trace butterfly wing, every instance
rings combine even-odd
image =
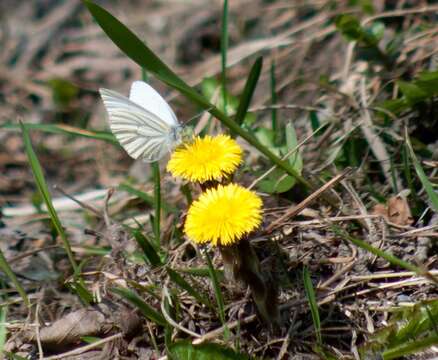
[[[131,87],[130,92],[129,99],[141,107],[155,114],[159,118],[163,120],[168,124],[172,126],[177,126],[178,122],[176,116],[173,111],[168,104],[160,94],[154,89],[150,85],[143,81],[134,81]]]
[[[130,156],[136,159],[141,158],[147,162],[151,162],[159,160],[169,150],[171,137],[175,130],[175,126],[173,126],[147,109],[140,106],[124,96],[114,91],[106,89],[99,89],[100,93],[109,116],[109,121],[112,132],[120,143]]]

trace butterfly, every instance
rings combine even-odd
[[[175,114],[168,104],[159,93],[146,83],[142,81],[135,81],[131,86],[130,93],[128,98],[112,90],[100,88],[99,91],[109,116],[109,122],[111,130],[115,137],[130,156],[135,159],[141,158],[146,162],[152,162],[157,161],[181,143],[183,127],[179,123]]]

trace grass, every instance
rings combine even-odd
[[[314,326],[318,346],[322,346],[321,326],[319,312],[314,289],[312,283],[311,279],[310,274],[307,268],[304,268],[303,273],[303,277],[304,287],[306,292],[306,296],[309,303],[310,308]]]
[[[0,249],[0,267],[3,272],[9,279],[14,285],[17,291],[20,295],[23,301],[26,305],[26,306],[30,306],[30,302],[28,298],[27,294],[25,290],[17,278],[4,255],[4,254]]]
[[[70,243],[56,211],[52,203],[52,199],[46,183],[42,168],[33,148],[27,128],[23,123],[20,123],[26,152],[31,169],[38,189],[48,210],[51,219],[56,230],[62,241],[73,271],[77,270],[78,266],[72,252]]]
[[[228,0],[224,0],[223,4],[222,17],[221,26],[222,24],[221,37],[221,63],[222,93],[224,108],[225,113],[227,113],[227,79],[226,75],[227,61],[228,43],[229,39],[228,30]]]
[[[438,196],[436,192],[428,178],[425,173],[413,150],[409,137],[405,129],[407,148],[408,146],[410,156],[414,165],[415,170],[428,196],[431,205],[435,211],[438,211]]]

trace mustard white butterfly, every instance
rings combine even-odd
[[[181,142],[182,132],[182,126],[179,124],[175,114],[163,97],[149,85],[142,81],[134,81],[131,87],[130,93],[128,98],[112,90],[101,88],[99,91],[109,116],[109,121],[111,130],[119,142],[129,155],[135,159],[140,158],[147,162],[153,162],[159,160]]]

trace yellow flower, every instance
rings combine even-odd
[[[197,137],[192,142],[184,144],[179,148],[174,151],[167,166],[167,170],[177,177],[181,177],[189,181],[202,183],[211,180],[220,180],[223,176],[228,175],[234,172],[242,160],[242,150],[235,140],[226,135],[220,135],[213,137],[208,135],[203,138]]]
[[[256,229],[260,225],[262,218],[262,201],[258,195],[251,191],[239,185],[233,183],[225,186],[220,185],[216,188],[210,188],[200,196],[198,200],[193,202],[188,212],[184,230],[187,236],[195,242],[200,243],[210,242],[214,245],[230,245],[237,242],[245,235]]]

